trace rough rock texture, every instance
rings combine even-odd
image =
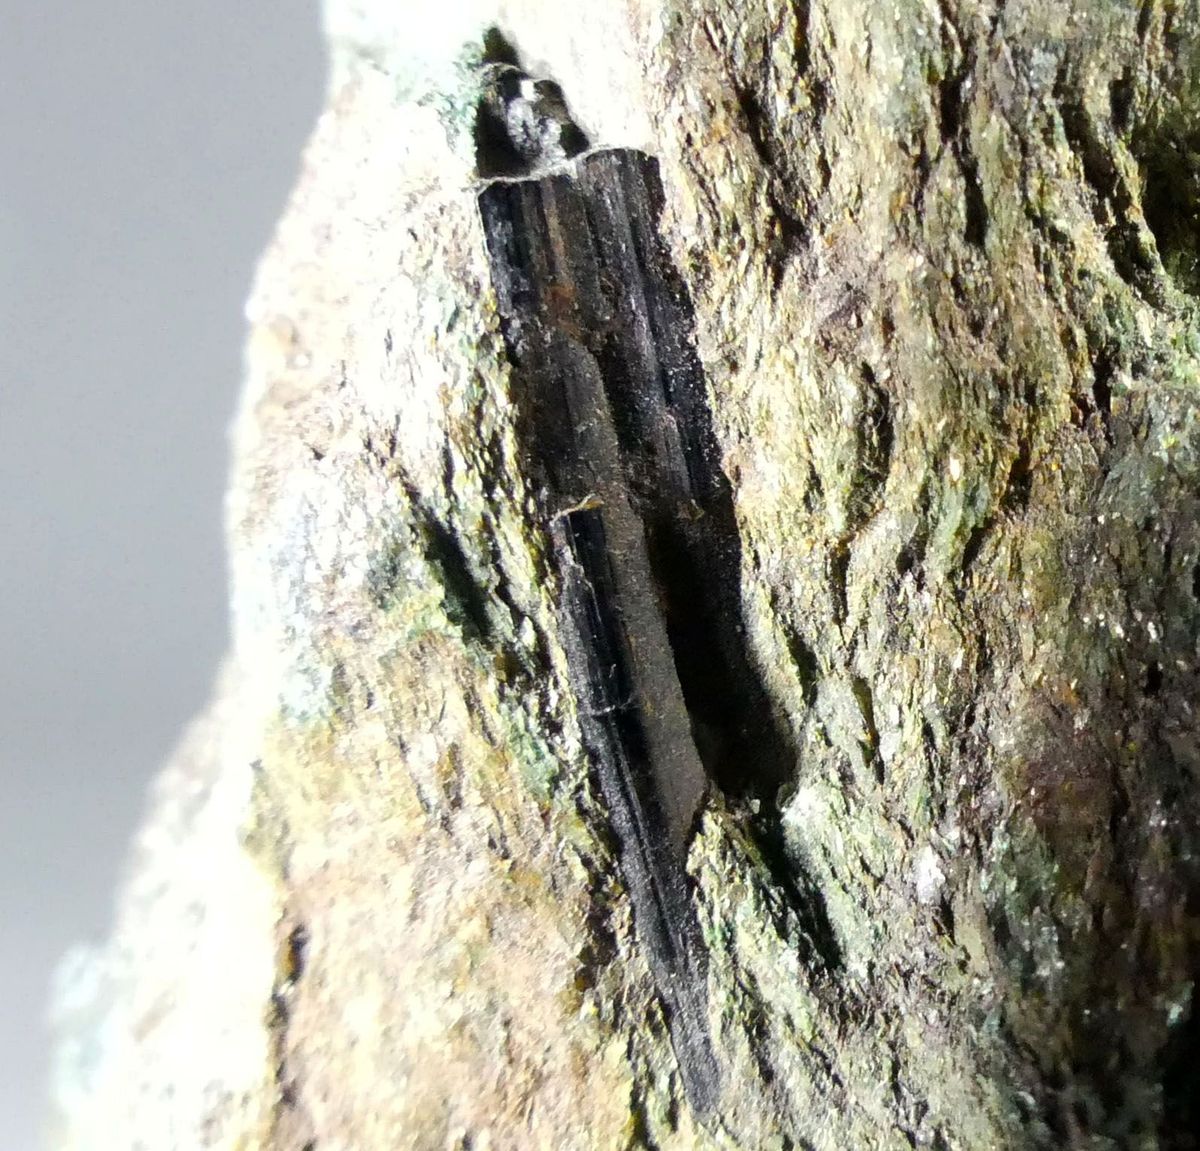
[[[229,514],[236,646],[209,728],[170,772],[112,942],[63,992],[62,1145],[109,1148],[1194,1148],[1200,1126],[1200,885],[1197,715],[1200,602],[1200,271],[1200,10],[1194,2],[634,0],[603,5],[330,1],[333,85],[295,196],[257,282]],[[712,431],[730,492],[739,652],[769,704],[761,723],[735,714],[722,742],[687,686],[696,662],[731,659],[721,643],[673,651],[695,748],[711,778],[680,863],[702,947],[707,1032],[719,1069],[718,1099],[698,1108],[628,862],[629,843],[597,765],[594,714],[573,656],[569,587],[529,395],[537,385],[501,299],[478,202],[477,110],[501,64],[556,82],[521,118],[519,154],[576,172],[560,116],[567,107],[589,145],[653,156],[663,185],[660,240],[687,294]],[[556,322],[604,365],[605,336],[568,293]],[[655,569],[668,633],[682,612]],[[187,776],[199,814],[174,799]]]

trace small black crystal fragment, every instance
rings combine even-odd
[[[589,146],[586,137],[571,117],[560,88],[550,80],[534,80],[513,63],[486,64],[481,71],[481,97],[477,111],[475,134],[479,174],[486,177],[526,175],[579,154]]]

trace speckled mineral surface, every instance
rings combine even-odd
[[[940,1148],[1195,1148],[1200,1127],[1200,812],[1197,689],[1200,679],[1200,10],[1194,1],[614,0],[328,2],[332,86],[297,188],[255,284],[228,513],[235,643],[214,700],[162,779],[107,948],[63,967],[58,1132],[65,1148],[235,1149]]]

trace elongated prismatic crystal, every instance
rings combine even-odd
[[[705,955],[686,872],[687,847],[708,780],[696,741],[739,743],[728,715],[745,716],[746,675],[740,672],[736,593],[736,533],[728,484],[720,468],[700,366],[693,347],[691,304],[658,231],[663,196],[655,159],[631,148],[579,151],[583,139],[538,105],[536,86],[510,69],[502,77],[509,103],[494,96],[485,109],[490,155],[501,157],[477,194],[526,445],[559,569],[563,630],[583,736],[619,845],[619,859],[633,905],[635,925],[653,972],[690,1102],[700,1115],[714,1110],[721,1080],[708,1025]],[[536,149],[539,139],[553,144],[548,157]]]

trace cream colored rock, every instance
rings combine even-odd
[[[233,670],[225,670],[208,713],[191,726],[155,786],[148,813],[136,841],[111,940],[103,950],[79,948],[61,963],[57,976],[53,1022],[60,1035],[53,1082],[56,1110],[51,1146],[90,1151],[119,1147],[265,1147],[272,1126],[274,1046],[268,1012],[276,968],[275,925],[280,909],[279,890],[244,851],[239,834],[250,807],[252,774],[238,702],[242,685]]]

